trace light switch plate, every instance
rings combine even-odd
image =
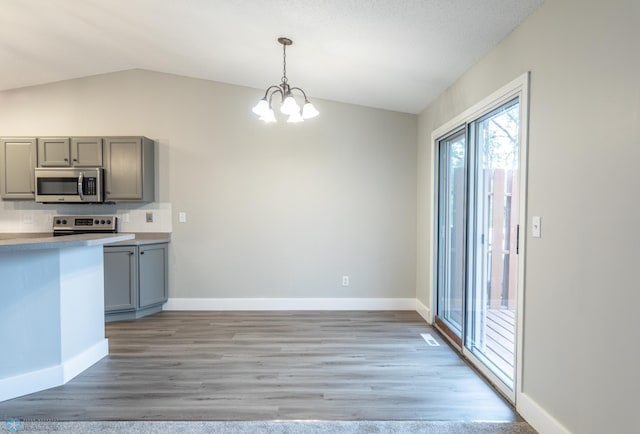
[[[532,219],[532,237],[539,238],[541,237],[541,217],[539,216],[533,216]]]
[[[179,222],[184,223],[187,221],[187,217],[186,212],[179,212]]]

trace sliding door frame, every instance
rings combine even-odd
[[[435,298],[433,323],[441,332],[445,334],[450,342],[461,351],[464,345],[463,341],[466,319],[464,314],[466,302],[466,272],[461,281],[462,288],[461,309],[461,335],[458,337],[452,327],[439,317],[438,313],[440,309],[440,300],[437,293]],[[445,136],[438,138],[435,144],[436,150],[436,155],[438,160],[436,163],[439,177],[441,175],[440,170],[442,166],[442,148],[445,142],[449,141],[451,138],[462,134],[464,137],[465,149],[464,176],[465,192],[468,181],[467,177],[468,129],[466,125],[462,125],[448,132]],[[441,185],[437,184],[436,198],[437,202],[435,220],[436,231],[438,238],[438,246],[443,238],[441,233],[442,215],[441,208],[443,204],[441,194]],[[441,273],[441,262],[446,261],[441,254],[445,249],[437,249],[436,267],[438,271],[436,273],[436,287],[443,283]],[[466,246],[467,226],[467,216],[465,211],[467,207],[467,198],[465,197],[463,201],[463,213],[462,244]],[[462,249],[462,254],[463,268],[466,269],[466,258],[467,254],[466,249]],[[448,236],[446,241],[450,241]]]
[[[519,164],[520,176],[519,193],[520,197],[519,208],[519,241],[516,322],[516,360],[513,390],[509,390],[507,386],[469,351],[462,345],[461,351],[464,357],[470,359],[480,372],[507,398],[517,406],[519,396],[522,392],[522,383],[524,336],[525,268],[527,221],[527,200],[528,146],[529,88],[530,74],[527,72],[496,91],[451,120],[433,131],[431,137],[431,218],[430,277],[431,324],[434,320],[437,303],[438,245],[438,225],[439,157],[438,153],[439,141],[489,112],[515,98],[519,98],[520,121],[519,136]],[[458,343],[450,341],[455,347],[459,347]]]

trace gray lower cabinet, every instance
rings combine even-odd
[[[139,278],[138,307],[144,308],[166,302],[168,298],[168,244],[151,244],[139,246],[138,266]]]
[[[139,318],[162,310],[162,304],[168,300],[168,243],[161,243],[132,246],[104,246],[104,271],[105,317],[107,322]]]
[[[105,312],[114,312],[126,310],[133,310],[137,307],[138,277],[137,268],[137,248],[134,246],[124,246],[120,247],[104,247],[104,282]]]

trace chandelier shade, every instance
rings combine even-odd
[[[281,105],[280,110],[283,114],[290,115],[294,114],[295,112],[299,113],[300,109],[299,105],[298,105],[293,97],[293,96],[290,95],[286,97]]]
[[[313,104],[308,101],[307,100],[303,107],[302,112],[302,117],[305,119],[310,119],[315,117],[319,115],[319,111],[313,105]]]
[[[269,86],[266,91],[263,98],[259,100],[252,110],[260,119],[267,123],[277,122],[272,105],[273,95],[280,95],[280,112],[285,115],[289,116],[287,123],[293,123],[302,122],[306,119],[310,119],[319,115],[319,112],[308,99],[306,94],[300,87],[291,87],[288,83],[288,79],[286,73],[286,47],[292,45],[292,40],[284,37],[279,37],[278,42],[283,45],[283,74],[280,84]],[[294,91],[301,94],[304,99],[304,103],[302,109],[294,97]]]
[[[259,119],[264,121],[266,123],[272,123],[277,121],[275,117],[275,115],[272,109],[268,109],[265,113],[261,115]]]
[[[262,99],[253,107],[252,112],[261,117],[265,115],[270,109],[268,101],[266,99]]]

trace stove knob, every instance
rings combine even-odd
[[[59,219],[57,219],[55,223],[58,225],[62,224],[61,223],[61,220]]]
[[[100,224],[101,223],[103,226],[105,224],[105,220],[101,220]]]
[[[99,220],[95,219],[97,220],[94,220],[94,224],[97,224],[95,225],[99,224]]]
[[[112,222],[109,218],[106,222],[109,226]]]
[[[62,222],[63,225],[66,225],[67,224],[67,220],[65,219],[63,219]]]

